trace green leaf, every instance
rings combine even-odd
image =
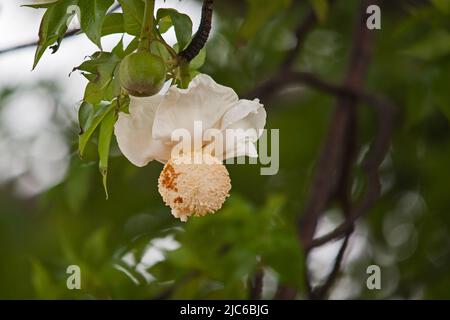
[[[191,70],[196,70],[203,66],[204,62],[205,64],[206,56],[206,47],[202,48],[197,56],[191,61],[189,66]]]
[[[163,19],[169,17],[171,20],[174,27],[176,36],[178,43],[180,51],[184,49],[190,41],[192,36],[192,22],[189,16],[185,14],[181,13],[174,9],[160,8],[157,13],[157,23]]]
[[[124,52],[124,56],[125,56],[133,52],[138,48],[139,42],[139,38],[137,37],[135,37],[129,44],[125,51]]]
[[[97,128],[103,120],[109,111],[114,110],[117,104],[116,100],[108,105],[102,104],[97,109],[90,125],[79,137],[79,148],[78,152],[80,157],[83,157],[85,148],[90,139]]]
[[[124,29],[128,34],[137,36],[140,35],[144,13],[145,6],[144,1],[140,0],[118,0],[122,7],[124,18]]]
[[[80,133],[78,134],[83,134],[83,133],[87,127],[88,128],[92,122],[92,121],[94,114],[94,106],[91,104],[83,101],[79,108],[78,113],[78,120],[80,128]]]
[[[169,30],[173,25],[172,21],[170,17],[171,16],[165,16],[158,21],[157,26],[158,24],[158,29],[161,35],[162,34],[163,34]]]
[[[80,18],[80,26],[82,30],[86,33],[87,37],[101,49],[101,36],[103,23],[108,9],[114,2],[114,0],[78,0],[78,5],[80,9],[81,13]]]
[[[108,163],[110,148],[111,140],[115,122],[117,121],[117,114],[114,109],[111,109],[105,116],[101,124],[99,135],[98,151],[99,157],[99,169],[102,175],[103,179],[103,184],[105,192],[106,198],[108,200],[107,178],[108,168]]]
[[[117,33],[123,33],[125,32],[124,25],[124,17],[122,13],[111,13],[107,15],[106,15],[103,23],[101,35],[104,36]]]
[[[117,45],[113,48],[112,53],[118,57],[123,58],[136,50],[138,46],[139,42],[139,38],[137,37],[135,37],[128,45],[126,49],[124,49],[123,43],[123,39],[120,40]]]
[[[329,7],[327,0],[310,0],[310,2],[316,15],[319,22],[323,23],[326,19],[328,15]]]
[[[120,94],[120,84],[117,76],[118,66],[121,60],[116,54],[108,52],[95,52],[91,59],[84,62],[79,66],[73,69],[76,70],[84,71],[83,75],[90,81],[86,87],[83,101],[93,104],[97,104],[101,101],[111,101]]]
[[[60,293],[58,288],[52,281],[50,273],[38,259],[31,259],[31,283],[36,293],[38,298],[43,299],[57,299]]]
[[[442,30],[437,30],[432,33],[427,35],[425,38],[421,39],[410,47],[404,50],[403,53],[410,56],[424,60],[429,61],[443,57],[450,54],[450,33],[445,30],[441,29]]]
[[[431,0],[432,4],[441,12],[445,14],[449,14],[450,12],[450,1],[448,0]]]
[[[155,41],[150,44],[150,52],[161,57],[166,62],[172,59],[172,56],[168,50],[162,43],[158,41]]]
[[[247,0],[248,8],[247,12],[246,17],[240,31],[240,35],[245,39],[249,39],[255,35],[273,16],[281,10],[286,8],[290,5],[292,0],[280,0],[276,1],[270,0]]]
[[[33,4],[21,5],[21,7],[28,7],[36,9],[49,8],[53,3],[49,2],[51,3],[47,3]]]
[[[67,29],[67,26],[70,22],[73,16],[73,12],[70,10],[70,6],[76,4],[78,0],[69,0],[61,1],[62,0],[49,4],[40,24],[39,33],[39,39],[34,58],[33,69],[34,69],[45,51],[48,47],[56,42],[56,44],[53,48],[53,53],[57,51]]]

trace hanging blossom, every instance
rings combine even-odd
[[[265,109],[258,99],[252,100],[239,99],[233,89],[217,84],[209,75],[199,74],[191,81],[187,89],[181,89],[172,85],[166,93],[142,98],[130,96],[129,114],[121,113],[115,126],[115,133],[119,147],[127,159],[136,166],[143,167],[151,161],[156,160],[165,164],[158,181],[158,189],[165,203],[171,207],[173,215],[185,222],[190,215],[201,216],[218,211],[229,194],[231,184],[228,172],[222,162],[227,159],[242,156],[257,157],[256,142],[261,135],[266,121]]]

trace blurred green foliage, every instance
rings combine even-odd
[[[228,167],[232,181],[232,194],[222,210],[212,215],[182,223],[172,217],[169,208],[164,206],[157,190],[157,179],[162,165],[155,162],[138,169],[122,158],[114,141],[111,147],[113,156],[109,162],[109,200],[105,200],[97,165],[97,148],[95,140],[86,146],[85,159],[80,161],[74,151],[65,180],[43,194],[29,199],[16,195],[13,180],[0,187],[0,298],[152,299],[157,298],[249,298],[247,280],[261,267],[276,279],[268,282],[263,297],[271,298],[278,281],[304,292],[303,274],[305,263],[296,232],[295,223],[301,213],[318,152],[328,124],[334,98],[307,88],[293,88],[265,102],[268,113],[267,128],[280,128],[280,172],[274,176],[260,176],[258,165],[233,165]],[[387,95],[400,107],[393,144],[382,168],[383,195],[359,227],[367,230],[367,247],[342,273],[350,278],[356,290],[351,296],[355,298],[450,298],[450,204],[448,193],[450,178],[450,89],[450,12],[447,1],[386,1],[382,9],[382,29],[377,32],[376,50],[370,70],[367,88]],[[293,31],[311,4],[294,1],[271,1],[264,7],[257,1],[249,0],[245,7],[238,1],[226,1],[217,8],[217,30],[207,46],[208,53],[202,70],[243,95],[263,79],[269,78],[295,40]],[[296,60],[296,68],[317,73],[331,82],[342,79],[350,46],[352,25],[359,1],[348,0],[329,6],[326,1],[311,1],[322,22],[308,37],[303,50]],[[358,143],[362,153],[374,130],[374,114],[370,109],[360,106]],[[382,291],[366,290],[366,266],[374,263],[382,266]],[[73,264],[80,265],[82,274],[82,290],[66,289],[66,267]],[[67,141],[75,151],[78,131],[75,124],[66,133]],[[11,90],[5,88],[0,96],[0,111]],[[153,261],[149,263],[148,255],[153,252]],[[338,286],[334,290],[347,290]]]

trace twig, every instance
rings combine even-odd
[[[347,232],[347,233],[335,259],[332,269],[330,273],[327,277],[325,283],[320,287],[315,290],[310,295],[315,299],[321,300],[326,296],[328,292],[335,282],[340,272],[341,265],[344,257],[345,252],[347,248],[349,239],[352,232]]]
[[[250,295],[250,299],[253,300],[257,300],[261,299],[262,294],[263,284],[264,271],[260,268],[259,267],[254,276],[249,278]]]
[[[201,19],[199,27],[191,42],[189,44],[184,50],[179,53],[179,57],[186,62],[191,61],[194,57],[198,55],[200,51],[205,45],[208,39],[211,28],[212,21],[213,5],[213,0],[204,0],[203,2]]]
[[[283,70],[287,70],[292,67],[298,54],[303,46],[308,34],[312,30],[315,25],[317,21],[316,15],[313,9],[310,8],[303,21],[297,26],[295,33],[296,40],[296,44],[286,55],[284,60],[280,66],[279,74]]]
[[[330,241],[339,239],[345,235],[353,226],[354,222],[367,212],[373,205],[380,195],[380,186],[378,169],[388,150],[393,129],[393,121],[395,117],[396,108],[390,101],[383,97],[369,94],[361,96],[365,102],[375,107],[377,115],[379,127],[377,130],[377,135],[373,144],[363,164],[363,168],[367,176],[367,190],[359,205],[352,210],[348,218],[344,222],[329,233],[313,240],[308,246],[308,250],[322,245]]]
[[[348,127],[352,125],[351,120],[355,118],[354,114],[356,110],[357,99],[347,96],[338,96],[335,110],[318,164],[305,211],[299,223],[299,233],[304,247],[308,248],[312,240],[317,224],[319,218],[327,206],[333,195],[336,190],[337,183],[340,177],[340,172],[345,154],[343,148],[349,136],[348,131]],[[368,68],[372,49],[373,33],[365,27],[365,12],[366,4],[364,0],[358,16],[358,19],[354,27],[354,38],[346,77],[343,85],[350,88],[357,93],[362,90],[362,84]]]
[[[314,10],[310,8],[304,19],[300,22],[295,31],[296,45],[287,52],[277,71],[270,79],[256,87],[245,96],[250,98],[255,97],[262,99],[266,96],[270,95],[286,81],[286,72],[290,72],[296,59],[304,45],[307,36],[314,28],[317,22],[317,18]],[[334,2],[336,0],[331,0],[330,4]]]

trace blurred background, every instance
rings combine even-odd
[[[247,279],[264,269],[262,298],[273,298],[280,284],[296,289],[298,298],[305,298],[304,270],[308,265],[313,284],[319,284],[330,271],[341,240],[314,249],[306,262],[294,227],[305,206],[305,200],[334,103],[333,97],[302,86],[292,86],[264,101],[268,115],[267,128],[280,128],[280,170],[276,176],[261,176],[257,165],[228,165],[233,187],[231,197],[217,214],[181,223],[171,215],[157,191],[157,179],[163,166],[155,161],[143,168],[133,167],[113,145],[109,176],[109,200],[105,200],[97,163],[95,142],[89,145],[85,159],[80,160],[76,152],[78,135],[77,112],[86,82],[79,73],[68,74],[97,48],[82,35],[66,39],[54,56],[47,52],[35,70],[31,71],[35,47],[31,47],[0,54],[0,299],[150,299],[154,298],[185,299],[243,299],[251,297]],[[392,145],[382,165],[382,197],[364,219],[359,220],[343,261],[342,274],[329,294],[332,299],[450,299],[450,205],[449,194],[450,172],[450,3],[445,0],[386,1],[382,8],[382,28],[376,34],[376,46],[367,81],[367,89],[387,95],[399,108]],[[207,58],[202,70],[220,83],[232,87],[241,95],[248,93],[260,82],[271,77],[288,51],[296,44],[294,30],[310,7],[309,1],[270,1],[263,6],[255,0],[239,1],[217,1],[212,34],[207,46]],[[359,8],[357,0],[338,1],[332,6],[316,6],[320,22],[307,36],[303,49],[295,61],[295,69],[316,73],[326,80],[338,82],[343,78],[351,45],[353,20]],[[19,6],[33,1],[1,0],[0,5],[0,50],[36,40],[43,11]],[[360,105],[358,146],[362,155],[373,131],[374,113]],[[200,20],[201,3],[194,0],[157,1],[157,7],[173,7],[190,15],[196,29]],[[330,231],[342,221],[339,210],[330,209],[320,220],[317,235]],[[381,290],[368,290],[366,268],[373,264],[381,266]],[[68,290],[66,269],[70,264],[81,267],[81,290]],[[112,34],[102,40],[105,50],[110,50],[121,38]],[[172,31],[167,38],[170,43],[176,41]]]

